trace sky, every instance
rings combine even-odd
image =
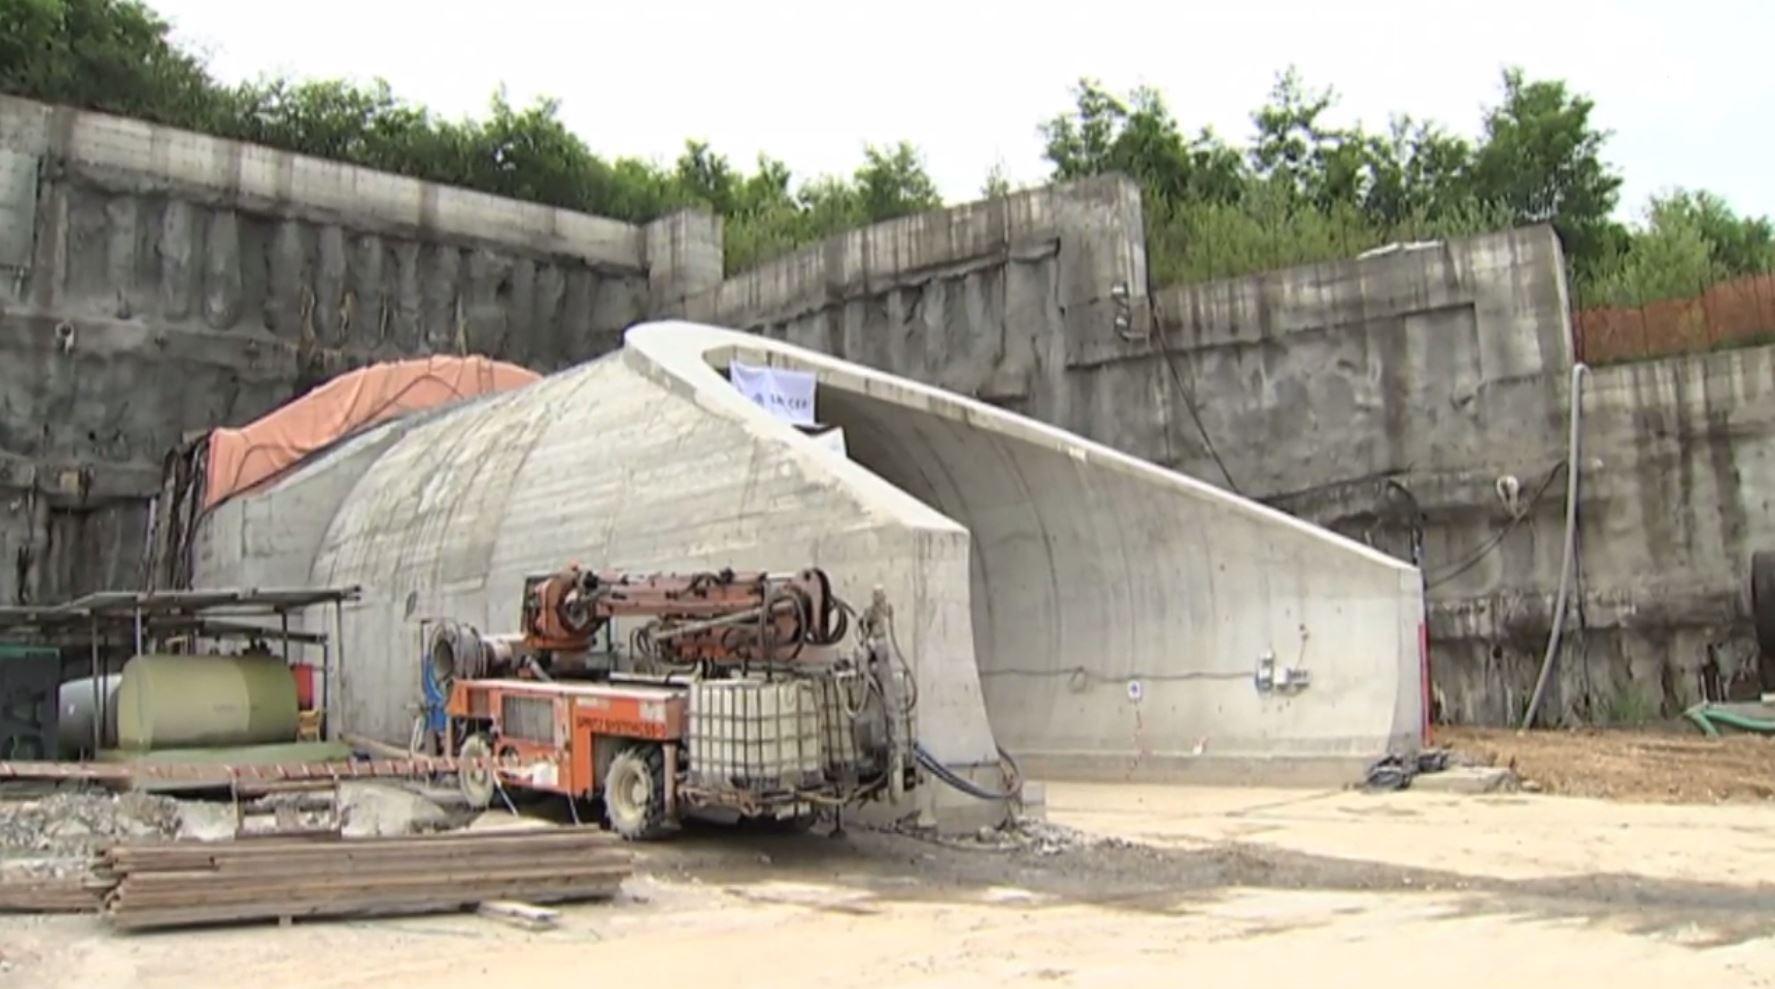
[[[1026,0],[1022,3],[904,0],[889,3],[650,0],[621,5],[595,0],[349,0],[147,0],[173,24],[177,40],[207,55],[212,73],[229,82],[270,74],[388,80],[398,94],[451,116],[478,115],[499,86],[518,104],[546,94],[562,101],[562,118],[599,154],[673,161],[687,138],[702,139],[740,165],[765,152],[786,161],[800,178],[853,171],[866,144],[909,140],[919,147],[946,200],[972,200],[996,163],[1019,185],[1046,178],[1037,124],[1068,108],[1077,79],[1094,76],[1118,92],[1144,84],[1158,89],[1187,131],[1207,124],[1242,145],[1277,74],[1292,64],[1312,86],[1333,86],[1341,96],[1337,120],[1381,128],[1398,111],[1476,136],[1484,106],[1496,101],[1503,67],[1519,65],[1533,78],[1559,78],[1596,101],[1595,122],[1612,133],[1604,156],[1625,175],[1621,217],[1636,218],[1649,195],[1678,187],[1712,189],[1745,214],[1775,215],[1775,70],[1775,4],[1753,1],[1626,2],[1493,0],[1481,6],[1383,0],[1232,0],[1214,3]]]

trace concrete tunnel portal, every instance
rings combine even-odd
[[[919,739],[942,760],[991,780],[1001,745],[1033,774],[1130,777],[1222,770],[1248,778],[1352,778],[1368,760],[1417,745],[1422,729],[1419,574],[1375,551],[1201,483],[986,404],[765,338],[692,324],[666,322],[631,329],[621,350],[518,390],[374,430],[211,514],[198,532],[194,586],[358,583],[366,590],[345,624],[346,647],[361,661],[340,714],[357,731],[402,742],[414,691],[412,622],[443,614],[501,630],[513,622],[524,576],[576,560],[635,570],[824,567],[852,602],[883,586],[896,606],[899,637],[920,678]],[[744,398],[720,374],[732,359],[814,372],[819,420],[844,430],[848,456],[828,449]]]
[[[1168,775],[1204,769],[1215,776],[1347,779],[1376,754],[1413,749],[1421,736],[1420,601],[1416,571],[1392,558],[1248,501],[996,408],[789,347],[712,349],[703,356],[714,367],[738,356],[815,373],[817,419],[842,431],[847,458],[967,532],[968,613],[973,663],[996,742],[1046,772]],[[1261,689],[1267,656],[1272,670],[1293,671],[1296,685]],[[1318,697],[1309,696],[1314,665],[1328,676]]]

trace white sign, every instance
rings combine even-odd
[[[816,379],[812,373],[768,367],[753,367],[735,361],[730,363],[730,378],[733,385],[739,392],[780,419],[796,425],[814,425],[814,403]]]

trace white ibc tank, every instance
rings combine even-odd
[[[756,680],[702,681],[692,686],[688,709],[690,776],[701,785],[776,788],[804,786],[818,781],[825,764],[825,750],[822,737],[819,694],[813,681],[797,680],[767,682]]]

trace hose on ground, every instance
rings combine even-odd
[[[1775,721],[1760,719],[1737,713],[1711,704],[1701,703],[1684,710],[1684,716],[1699,727],[1708,737],[1719,737],[1719,726],[1723,725],[1745,731],[1766,734],[1775,734]]]
[[[1021,771],[1013,758],[1001,746],[997,749],[1008,784],[1003,791],[988,790],[957,774],[939,760],[920,743],[914,742],[914,751],[918,764],[937,778],[954,789],[980,800],[1002,801],[1020,798],[1023,783]]]

